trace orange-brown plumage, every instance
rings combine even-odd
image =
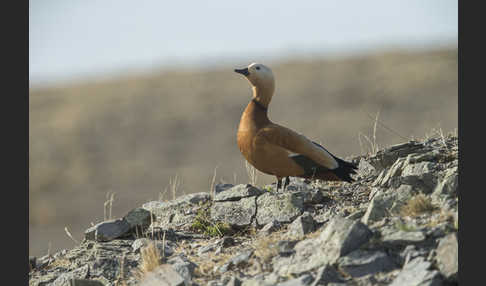
[[[279,184],[282,178],[292,176],[312,179],[331,180],[340,180],[351,181],[350,174],[355,173],[356,166],[340,159],[328,152],[325,148],[301,135],[287,128],[271,122],[267,115],[267,109],[273,95],[275,88],[273,74],[269,68],[260,64],[252,64],[246,68],[235,71],[246,76],[253,87],[253,97],[241,116],[237,134],[237,143],[242,154],[248,162],[261,172],[276,176]]]

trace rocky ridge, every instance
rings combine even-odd
[[[260,285],[457,285],[458,260],[457,253],[458,205],[458,147],[457,136],[429,138],[422,142],[411,141],[381,150],[372,156],[361,156],[350,159],[359,164],[359,172],[354,183],[312,182],[293,178],[285,191],[275,192],[275,184],[260,188],[247,184],[217,184],[212,193],[193,193],[167,202],[153,201],[131,211],[122,218],[102,222],[87,229],[84,240],[76,248],[29,260],[29,285],[36,285]]]

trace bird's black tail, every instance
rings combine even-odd
[[[350,175],[352,174],[356,174],[357,167],[356,164],[350,163],[352,162],[347,162],[341,159],[334,156],[333,156],[336,161],[337,161],[339,165],[338,168],[331,170],[334,174],[344,181],[348,182],[350,183],[354,181],[351,177]]]
[[[343,160],[335,156],[324,148],[323,146],[315,142],[313,142],[314,144],[323,149],[331,155],[338,163],[338,168],[330,170],[332,171],[335,175],[344,181],[345,181],[350,183],[354,181],[351,177],[350,175],[352,174],[356,174],[356,170],[358,169],[356,164],[349,162]]]

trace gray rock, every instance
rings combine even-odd
[[[202,192],[200,193],[189,194],[168,202],[153,201],[148,203],[143,204],[142,208],[143,208],[151,212],[157,216],[157,223],[162,226],[167,227],[178,227],[187,224],[191,224],[196,216],[199,205],[210,201],[211,197],[208,193]]]
[[[314,282],[311,286],[326,285],[330,285],[327,283],[334,283],[332,282],[338,283],[343,282],[343,279],[333,266],[326,264],[318,269]]]
[[[216,194],[231,188],[235,186],[233,184],[223,183],[225,184],[219,183],[214,186],[214,193]]]
[[[276,194],[268,192],[258,197],[257,201],[258,211],[256,217],[258,225],[264,225],[270,222],[275,220],[279,222],[289,223],[293,220],[303,212],[303,194],[299,192],[289,193],[282,193]]]
[[[172,265],[167,264],[163,264],[158,267],[151,272],[146,275],[139,285],[142,286],[181,286],[186,285],[183,277],[174,269]]]
[[[69,285],[69,281],[75,279],[86,279],[89,272],[89,265],[85,265],[69,272],[61,274],[52,284],[54,286],[65,286]]]
[[[406,264],[396,278],[392,281],[391,286],[437,286],[442,285],[442,280],[439,272],[435,270],[429,270],[431,263],[427,261],[425,261],[423,257],[417,257]]]
[[[281,240],[277,242],[278,254],[282,256],[288,256],[295,252],[294,249],[295,244],[296,246],[297,241],[295,241]]]
[[[392,189],[387,192],[379,191],[375,194],[368,207],[365,213],[361,219],[362,222],[368,225],[381,220],[386,217],[399,212],[401,208],[413,195],[413,188],[409,185],[401,185],[396,189]]]
[[[405,231],[399,230],[397,231],[387,231],[383,233],[382,234],[382,242],[386,245],[407,245],[417,243],[424,241],[426,237],[425,236],[422,231]]]
[[[252,222],[257,210],[255,199],[253,196],[248,198],[243,198],[237,201],[214,202],[211,208],[211,219],[215,221],[225,222],[232,225],[241,226],[250,225]]]
[[[241,280],[236,277],[232,276],[229,280],[225,285],[226,286],[240,286],[242,284]]]
[[[233,268],[233,267],[237,267],[241,264],[243,264],[247,263],[254,251],[253,249],[249,249],[243,251],[239,254],[233,257],[227,262],[221,266],[218,270],[220,273],[224,273]]]
[[[401,174],[403,169],[407,162],[406,158],[400,158],[394,162],[390,169],[381,171],[381,172],[372,184],[372,186],[377,186],[388,187],[393,186],[397,184],[399,184],[399,177]]]
[[[446,278],[455,280],[457,278],[458,266],[458,244],[457,237],[456,233],[451,233],[440,240],[437,248],[436,253],[437,264],[440,271]]]
[[[197,265],[186,258],[186,257],[182,255],[178,255],[168,260],[167,263],[172,265],[173,269],[183,278],[185,282],[184,283],[186,286],[191,285],[191,281],[193,277],[194,271],[197,266]]]
[[[288,227],[288,235],[293,238],[303,238],[306,234],[311,232],[315,230],[315,222],[312,216],[307,212],[305,212],[300,216],[295,219]]]
[[[432,194],[432,198],[437,201],[438,200],[443,200],[448,198],[457,196],[458,192],[458,169],[459,168],[455,167],[450,169],[445,173],[444,177],[437,185],[434,190]]]
[[[135,253],[139,253],[141,249],[141,248],[146,247],[150,244],[153,243],[159,251],[160,255],[162,255],[162,254],[166,257],[171,256],[174,252],[173,247],[169,246],[170,242],[166,240],[165,245],[164,245],[163,241],[156,240],[152,240],[147,238],[140,238],[135,240],[132,244],[132,248]]]
[[[259,235],[264,236],[266,236],[273,232],[274,232],[280,229],[282,225],[277,220],[273,220],[265,225],[259,232]]]
[[[436,183],[435,178],[435,170],[434,163],[430,162],[421,162],[413,164],[409,164],[404,167],[401,176],[401,182],[405,184],[411,185],[418,189],[424,193],[430,193],[433,189]]]
[[[336,262],[338,258],[349,253],[368,241],[371,237],[372,233],[367,226],[358,221],[348,219],[339,217],[332,219],[320,234],[319,239],[323,246],[324,252],[329,258],[332,263]]]
[[[409,261],[414,259],[415,258],[420,256],[425,257],[427,256],[427,251],[424,249],[420,249],[415,246],[416,245],[410,244],[412,245],[407,245],[403,251],[400,254],[401,263],[403,264],[407,264]]]
[[[318,189],[311,189],[311,190],[304,192],[303,193],[304,197],[303,198],[303,203],[306,205],[310,205],[321,204],[326,202],[330,200],[330,199],[329,195],[323,192],[322,190]]]
[[[128,214],[124,216],[125,221],[129,224],[131,230],[133,231],[137,231],[141,233],[150,226],[150,225],[155,218],[155,216],[151,214],[151,212],[143,208],[136,208],[132,210],[128,213]]]
[[[127,223],[125,219],[117,219],[115,220],[105,221],[98,224],[89,228],[85,232],[85,238],[88,240],[93,240],[101,242],[106,241],[110,241],[114,239],[118,238],[128,233],[130,229],[130,224]]]
[[[423,144],[415,141],[409,141],[409,142],[397,144],[389,147],[383,150],[378,151],[376,155],[372,156],[368,161],[378,172],[392,165],[397,159],[401,157],[405,157],[409,154],[414,153],[420,153],[429,151],[425,148]]]
[[[310,274],[305,274],[301,276],[300,277],[288,280],[284,282],[276,284],[279,286],[303,286],[310,285],[314,279],[313,278]]]
[[[73,286],[106,286],[102,282],[98,280],[82,279],[74,279],[69,281],[70,284],[68,285]]]
[[[379,251],[367,251],[358,249],[354,251],[343,257],[339,258],[338,262],[339,266],[344,272],[353,277],[361,277],[370,274],[374,274],[380,272],[387,272],[397,267],[394,262],[385,252]]]
[[[313,190],[313,188],[310,184],[306,183],[304,179],[291,177],[290,180],[289,185],[287,186],[285,191],[288,192],[309,192]]]
[[[229,188],[217,188],[215,192],[215,196],[213,200],[216,202],[229,201],[234,201],[253,196],[257,196],[263,193],[263,191],[249,184],[240,184]]]
[[[281,257],[273,263],[274,269],[279,275],[283,276],[291,274],[298,275],[310,271],[327,264],[335,264],[339,258],[358,248],[369,240],[372,234],[370,230],[363,224],[358,221],[351,220],[340,217],[331,219],[318,238],[302,240],[295,245],[295,254],[287,258]]]

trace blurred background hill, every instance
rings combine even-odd
[[[173,198],[171,190],[164,192],[176,177],[180,182],[177,194],[208,191],[215,171],[217,182],[249,183],[244,161],[236,145],[236,131],[241,113],[250,99],[250,85],[232,69],[259,61],[270,66],[276,75],[277,90],[269,110],[269,119],[293,129],[322,144],[335,155],[345,157],[369,152],[369,144],[363,136],[372,137],[374,118],[379,112],[379,120],[393,131],[377,125],[376,142],[380,147],[402,142],[409,138],[421,139],[440,129],[445,133],[454,132],[457,127],[458,68],[457,39],[457,1],[409,1],[407,5],[377,1],[373,4],[318,4],[296,7],[289,2],[266,2],[258,9],[251,9],[252,0],[245,4],[212,3],[205,6],[191,2],[191,9],[163,2],[143,1],[134,6],[117,2],[71,1],[31,1],[29,31],[30,44],[29,141],[29,253],[39,255],[74,245],[64,232],[66,226],[77,240],[82,240],[84,229],[104,219],[104,204],[110,194],[114,194],[112,217],[118,217],[147,201]],[[258,185],[272,183],[275,178],[259,173]]]

